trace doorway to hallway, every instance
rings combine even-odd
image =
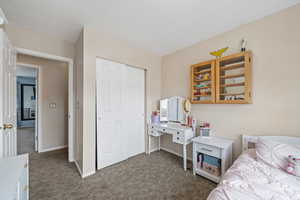
[[[38,106],[37,101],[37,69],[29,66],[17,65],[16,71],[17,91],[17,154],[29,153],[37,151],[37,118],[36,120]]]

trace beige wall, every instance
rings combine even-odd
[[[82,31],[75,45],[75,49],[74,70],[74,86],[75,106],[74,111],[75,117],[74,146],[75,158],[75,162],[77,162],[78,166],[82,172],[83,144],[83,112],[83,59],[83,31]]]
[[[39,85],[41,88],[42,93],[40,96],[42,104],[41,107],[42,111],[41,128],[41,132],[42,140],[40,140],[42,149],[38,149],[41,151],[57,147],[66,146],[68,143],[68,64],[63,62],[56,61],[24,55],[18,54],[17,58],[17,62],[20,63],[31,64],[40,66],[39,70],[41,75],[39,78]],[[56,109],[49,108],[49,103],[56,103]]]
[[[96,79],[96,57],[100,57],[135,66],[147,69],[146,81],[147,87],[147,108],[148,112],[147,115],[149,118],[151,110],[156,108],[157,101],[161,95],[161,58],[158,56],[144,50],[136,47],[126,42],[117,38],[114,38],[110,35],[106,35],[90,27],[84,27],[84,46],[83,91],[83,175],[86,175],[95,172],[95,132],[96,134],[95,125],[96,121],[95,116],[95,95],[96,87],[95,83]]]
[[[7,24],[5,27],[5,31],[7,32],[9,39],[15,47],[20,48],[22,48],[41,52],[64,57],[73,58],[74,54],[74,45],[71,43],[62,40],[53,36],[42,33],[35,32],[27,29],[20,26],[17,26],[13,24]]]
[[[239,42],[244,36],[248,41],[248,49],[252,50],[253,54],[253,104],[247,105],[201,105],[197,104],[192,106],[193,115],[199,120],[207,121],[211,123],[214,135],[230,138],[235,140],[234,151],[235,157],[241,152],[241,134],[260,135],[295,135],[300,136],[300,124],[299,122],[300,110],[299,104],[300,100],[300,80],[299,76],[300,72],[299,56],[300,38],[300,28],[299,24],[300,14],[300,5],[296,5],[281,12],[264,18],[258,21],[248,24],[176,52],[163,57],[162,72],[162,96],[166,97],[175,95],[190,96],[190,65],[213,58],[209,54],[210,51],[227,46],[231,46],[228,54],[234,53],[239,51]],[[162,146],[171,150],[182,153],[180,146],[172,143],[170,138],[166,137],[162,141]],[[191,157],[191,147],[188,152]]]

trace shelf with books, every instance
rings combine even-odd
[[[215,101],[215,71],[214,65],[216,64],[212,61],[206,61],[208,62],[204,62],[193,65],[191,69],[191,78],[192,76],[191,83],[191,102],[194,103],[201,103],[205,104],[214,103]]]
[[[247,51],[249,52],[244,52],[224,57],[217,60],[216,65],[216,103],[235,104],[251,103],[251,52]]]

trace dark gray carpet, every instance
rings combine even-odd
[[[18,154],[30,153],[35,151],[35,128],[18,128],[17,131],[17,148]]]
[[[205,200],[210,192],[217,185],[210,181],[199,176],[193,176],[191,169],[186,172],[182,169],[182,161],[179,157],[163,151],[151,153],[151,156],[142,154],[120,163],[98,171],[95,175],[82,179],[79,175],[74,164],[67,162],[67,151],[56,151],[54,152],[38,154],[33,152],[30,156],[30,200],[97,200],[120,199],[129,200],[141,199],[145,200],[174,199],[190,199]],[[188,167],[191,167],[191,163],[189,163]]]

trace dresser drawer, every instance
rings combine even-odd
[[[195,151],[202,153],[212,156],[219,158],[221,158],[221,149],[219,149],[219,148],[203,144],[195,143],[193,144],[196,145],[195,149],[197,150]]]
[[[175,144],[176,143],[180,144],[184,144],[184,138],[183,134],[178,134],[180,135],[174,134],[173,133],[172,140]]]
[[[161,132],[165,133],[169,131],[169,129],[162,127],[156,127],[157,130]]]
[[[149,131],[149,135],[157,137],[161,135],[162,134],[154,129],[151,129],[150,127]]]
[[[184,132],[183,132],[179,130],[169,129],[168,132],[169,133],[175,136],[184,136]]]

